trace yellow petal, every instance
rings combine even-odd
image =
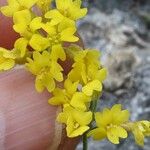
[[[0,71],[3,71],[8,70],[14,67],[15,63],[16,62],[12,59],[6,58],[7,59],[2,59],[0,55]]]
[[[119,137],[117,136],[117,132],[119,132],[115,129],[117,128],[112,128],[114,127],[110,128],[107,130],[107,136],[108,140],[114,144],[119,144]]]
[[[30,29],[34,32],[42,27],[42,18],[41,17],[37,17],[33,19],[30,23]]]
[[[76,7],[80,8],[81,6],[81,0],[74,0],[73,3]]]
[[[82,126],[80,127],[75,130],[73,130],[69,135],[68,133],[68,137],[72,138],[75,137],[82,135],[88,130],[89,130],[89,127],[87,126]],[[69,126],[69,124],[67,127],[67,132],[69,129],[68,130]]]
[[[46,74],[44,75],[40,75],[36,77],[35,85],[36,89],[38,92],[41,92],[45,89],[43,88],[47,88],[48,91],[51,92],[53,91],[55,87],[55,83],[53,79],[50,75]]]
[[[116,129],[118,132],[118,137],[123,138],[127,138],[128,135],[126,130],[120,126],[117,126]]]
[[[14,67],[15,63],[15,61],[12,53],[10,52],[12,51],[9,51],[3,48],[0,48],[0,71],[3,71],[8,70]]]
[[[31,39],[29,43],[32,48],[37,51],[41,51],[46,50],[49,46],[50,44],[48,39],[43,37],[42,36],[38,34],[34,34]]]
[[[63,73],[62,75],[63,68],[55,61],[51,61],[51,65],[50,72],[52,74],[53,78],[60,82],[63,81]]]
[[[82,126],[88,125],[91,121],[92,119],[92,112],[88,111],[89,112],[86,112],[78,110],[74,110],[73,112],[73,116],[76,121],[77,122]]]
[[[76,31],[76,28],[68,28],[64,30],[61,32],[61,39],[62,41],[71,42],[75,42],[79,40],[79,38],[73,35]]]
[[[118,125],[122,123],[127,122],[129,119],[129,115],[130,115],[128,110],[122,110],[121,112],[121,104],[118,104],[114,105],[111,109],[111,111],[113,119],[113,123]]]
[[[53,78],[52,79],[51,75],[45,75],[42,81],[43,84],[47,89],[50,93],[51,92],[55,89],[55,82]]]
[[[12,17],[15,12],[18,11],[20,6],[17,0],[9,0],[8,3],[9,5],[8,6],[4,6],[0,8],[1,11],[5,16]]]
[[[142,131],[137,128],[134,128],[133,133],[135,140],[138,145],[143,146],[144,144],[144,136],[142,132]]]
[[[48,21],[47,23],[43,24],[42,25],[42,29],[47,32],[50,36],[56,36],[57,32],[56,31],[56,27],[51,25]]]
[[[68,94],[69,93],[71,95],[73,95],[77,90],[78,84],[79,82],[78,81],[73,83],[70,79],[66,79],[64,83],[64,86]]]
[[[10,58],[15,59],[16,58],[15,55],[14,56],[12,49],[11,51],[4,48],[1,48],[0,46],[0,55],[5,58]]]
[[[106,138],[106,130],[103,128],[97,128],[92,130],[88,133],[88,137],[91,136],[92,136],[94,140],[101,140],[105,138]]]
[[[57,61],[58,59],[62,59],[60,60],[64,61],[66,60],[66,55],[62,46],[60,45],[54,45],[52,48],[51,55],[51,59]]]
[[[112,120],[112,115],[110,110],[106,108],[102,110],[104,111],[102,113],[100,112],[95,113],[95,117],[97,126],[100,127],[102,126],[105,127],[110,124],[111,124]]]
[[[79,9],[78,10],[75,6],[74,8],[72,7],[71,13],[70,11],[71,17],[69,17],[73,20],[77,20],[83,17],[87,14],[87,8]]]
[[[69,102],[63,90],[58,88],[55,88],[53,92],[53,94],[54,96],[48,100],[49,104],[55,105],[59,105],[68,103]]]
[[[86,107],[87,103],[88,102],[92,99],[84,94],[85,93],[80,92],[76,92],[73,96],[70,102],[71,105],[76,108],[80,110],[86,111],[85,110],[87,109],[87,105]]]
[[[58,10],[54,9],[49,11],[45,14],[45,18],[53,19],[51,21],[51,25],[56,25],[62,21],[64,17]]]
[[[20,33],[24,33],[27,27],[27,25],[29,25],[31,21],[31,14],[29,10],[27,9],[20,11],[14,13],[13,18],[14,25],[13,28],[16,32]]]
[[[35,86],[36,90],[40,93],[43,92],[44,88],[45,88],[42,82],[42,81],[43,80],[38,77],[37,76],[35,82]]]
[[[67,125],[68,115],[62,112],[63,113],[59,113],[56,120],[61,123],[66,123]]]
[[[59,97],[53,97],[49,99],[48,102],[49,104],[54,105],[61,105],[66,103],[66,101],[63,101],[66,99]]]
[[[83,93],[84,93],[88,96],[92,96],[94,90],[95,91],[100,91],[98,92],[102,91],[102,84],[99,80],[95,80],[93,81],[92,81],[86,84],[82,89]]]
[[[24,57],[26,53],[28,42],[29,41],[24,38],[19,38],[15,43],[14,48],[20,53],[20,57]]]
[[[67,130],[67,136],[70,137],[75,137],[81,135],[90,128],[87,126],[80,126],[80,124],[74,120],[71,116],[68,116],[67,123],[66,132]]]
[[[67,18],[63,18],[63,19],[59,25],[58,26],[58,32],[62,32],[64,30],[68,28],[76,28],[75,22],[74,21]]]
[[[100,69],[96,74],[96,77],[95,78],[102,82],[103,81],[106,79],[107,75],[107,69],[106,68],[102,68],[104,69]]]
[[[74,69],[69,72],[68,77],[71,81],[75,82],[80,81],[81,77],[81,72],[80,74],[81,69],[80,71],[80,65],[79,67]]]
[[[21,6],[25,6],[24,7],[29,9],[34,5],[35,5],[38,0],[17,0]]]
[[[71,4],[72,0],[62,0],[64,1],[60,0],[56,0],[56,5],[57,9],[62,10],[66,10]]]
[[[37,3],[38,8],[39,7],[43,14],[44,14],[51,9],[51,4],[53,0],[38,0]]]

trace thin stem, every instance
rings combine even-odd
[[[97,102],[99,98],[100,94],[101,93],[95,92],[93,95],[92,100],[90,106],[90,108],[89,108],[92,113],[92,120],[89,126],[90,126],[90,129],[86,132],[83,134],[83,150],[88,150],[88,139],[87,134],[89,130],[93,128],[92,126],[92,122],[95,120],[94,115],[95,112],[97,107]]]
[[[92,120],[90,124],[90,128],[93,128],[92,123],[95,119],[94,114],[97,108],[97,104],[100,94],[101,93],[95,92],[93,95],[93,96],[90,106],[90,110],[92,113]]]
[[[88,144],[87,133],[86,131],[83,135],[83,150],[88,150]]]

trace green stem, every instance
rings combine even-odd
[[[88,150],[88,144],[87,133],[86,131],[83,135],[83,150]]]
[[[93,96],[90,106],[90,110],[92,113],[92,120],[90,124],[90,128],[94,128],[92,127],[92,123],[95,119],[94,116],[94,114],[97,108],[97,104],[100,94],[97,92],[96,91],[93,95]]]
[[[100,94],[97,92],[96,91],[93,95],[92,100],[90,106],[90,108],[89,108],[92,113],[92,120],[89,126],[90,126],[90,129],[94,128],[92,126],[92,122],[95,120],[94,115],[95,112],[97,107],[97,102],[99,98]],[[87,135],[88,131],[84,133],[83,136],[83,150],[88,150],[88,139]]]

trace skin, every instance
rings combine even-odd
[[[53,146],[59,150],[73,150],[78,142],[78,139],[69,139],[67,138],[64,130],[57,126],[55,121],[57,113],[61,111],[60,107],[55,107],[48,105],[47,101],[51,96],[51,94],[47,92],[39,93],[36,92],[34,86],[34,77],[23,68],[12,70],[4,73],[0,73],[0,149],[3,150],[39,150],[50,149],[54,150]],[[4,47],[8,49],[13,48],[14,41],[19,37],[12,29],[12,20],[0,14],[0,47]],[[65,69],[65,74],[69,71],[71,67],[71,62],[72,61],[68,60],[64,63],[60,62]],[[3,6],[7,2],[4,0],[0,0],[0,6]],[[81,39],[77,44],[83,46]],[[54,132],[59,131],[60,135],[59,136]],[[58,143],[58,145],[53,145],[54,143]],[[67,46],[69,44],[64,44]]]

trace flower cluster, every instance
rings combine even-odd
[[[14,48],[10,50],[4,48],[0,48],[0,71],[4,71],[12,69],[16,65],[24,65],[28,71],[35,75],[35,87],[38,92],[46,90],[54,95],[48,100],[49,104],[62,107],[62,112],[57,117],[57,121],[66,125],[67,136],[72,138],[81,135],[93,136],[94,140],[101,140],[107,137],[110,142],[115,144],[119,144],[119,138],[127,138],[127,132],[132,132],[135,137],[136,142],[140,145],[143,145],[144,136],[150,136],[150,121],[145,121],[133,122],[129,121],[129,114],[128,110],[121,110],[121,105],[119,104],[114,105],[111,109],[106,108],[101,112],[96,112],[96,105],[103,88],[103,82],[107,75],[107,70],[100,64],[100,51],[93,49],[84,49],[75,43],[80,39],[77,35],[77,29],[76,24],[77,20],[85,16],[87,12],[87,8],[81,8],[82,2],[81,0],[55,0],[55,3],[50,0],[8,0],[8,5],[0,8],[1,11],[5,16],[13,18],[13,29],[21,36],[14,42]],[[68,73],[65,73],[65,69],[62,62],[73,63]],[[92,127],[95,120],[96,126]],[[67,42],[68,47],[65,47]]]

